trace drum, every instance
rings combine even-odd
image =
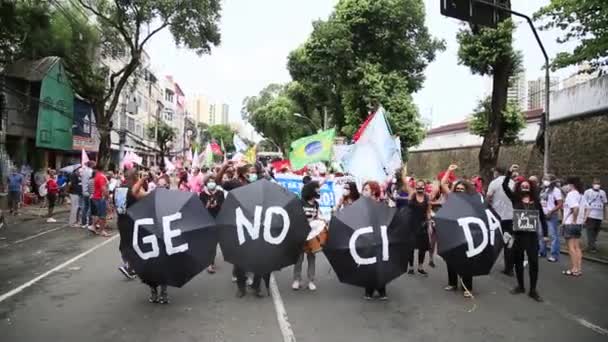
[[[326,243],[328,239],[328,231],[326,223],[323,221],[318,220],[311,222],[311,231],[305,244],[303,249],[305,253],[314,254],[320,252],[322,248]]]

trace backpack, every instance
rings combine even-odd
[[[120,187],[115,189],[114,198],[115,205],[116,211],[119,214],[126,214],[127,210],[127,197],[129,189],[126,187]]]

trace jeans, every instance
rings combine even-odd
[[[9,208],[12,213],[16,213],[18,212],[19,204],[21,200],[21,192],[19,191],[9,191],[9,197],[8,195],[9,204]]]
[[[306,254],[308,263],[307,276],[309,282],[314,282],[315,275],[316,271],[316,255],[311,253],[302,253],[298,259],[298,260],[294,266],[294,280],[301,281],[302,265],[303,267],[304,255]]]
[[[559,231],[558,218],[556,214],[554,214],[547,218],[548,233],[551,240],[550,256],[559,261],[560,251],[560,240]],[[542,235],[542,230],[539,234],[538,242],[539,246],[539,254],[544,257],[547,256],[547,247]]]
[[[84,195],[80,197],[82,201],[81,212],[81,222],[83,226],[92,224],[91,215],[91,203],[90,196],[86,196]]]
[[[70,194],[71,207],[70,210],[69,222],[67,222],[71,225],[73,225],[77,224],[78,220],[78,211],[80,207],[81,201],[80,196],[75,194]]]
[[[596,244],[597,239],[599,232],[601,229],[602,220],[590,218],[588,218],[586,223],[587,247],[592,250],[593,250],[597,249]]]

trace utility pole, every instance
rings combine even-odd
[[[121,116],[120,121],[120,126],[118,134],[119,134],[119,162],[120,164],[120,160],[124,157],[125,153],[126,135],[126,128],[125,130],[127,116],[126,118],[126,105],[127,104],[123,103]]]
[[[323,130],[327,130],[328,122],[327,123],[328,118],[327,113],[327,108],[328,107],[324,106],[324,110],[323,123]]]

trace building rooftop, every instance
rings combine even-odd
[[[4,70],[4,75],[8,77],[23,79],[32,82],[40,82],[56,63],[60,62],[60,58],[55,56],[49,56],[51,57],[46,57],[36,60],[29,60],[21,59],[12,64],[7,66]]]

